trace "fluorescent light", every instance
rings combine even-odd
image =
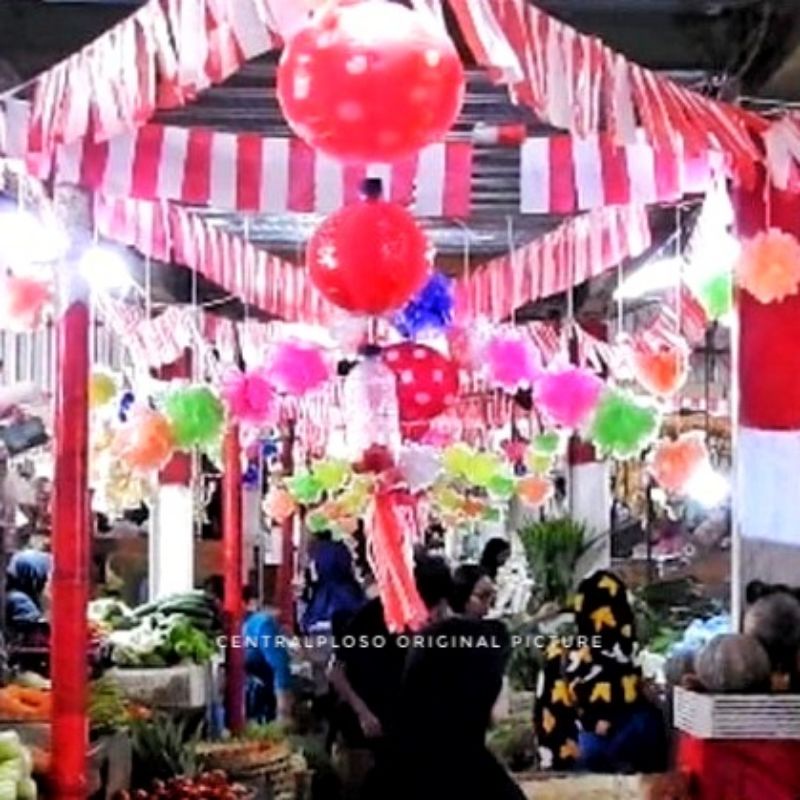
[[[730,483],[727,478],[714,470],[710,464],[706,463],[693,475],[686,487],[686,493],[689,497],[707,508],[714,508],[723,504],[730,494]]]
[[[116,290],[127,289],[133,283],[126,260],[118,251],[101,245],[95,245],[86,250],[80,261],[80,272],[89,283],[91,287],[111,292]]]
[[[614,293],[614,300],[627,299],[633,299],[675,288],[679,282],[685,265],[683,259],[676,257],[668,257],[649,262],[645,264],[625,279]]]
[[[68,240],[65,232],[52,225],[46,225],[30,212],[15,209],[0,214],[0,260],[20,271],[27,264],[57,261],[64,256],[68,247]]]

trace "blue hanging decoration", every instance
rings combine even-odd
[[[119,420],[124,423],[128,421],[128,415],[135,402],[135,395],[130,391],[126,391],[122,396],[119,402],[118,415]]]
[[[445,329],[452,323],[454,302],[452,282],[448,277],[439,273],[435,273],[416,297],[411,300],[394,318],[393,324],[402,335],[409,339],[413,339],[425,332],[437,332]]]
[[[250,462],[242,476],[242,483],[243,487],[250,489],[258,488],[259,484],[259,470],[256,462]]]
[[[277,456],[279,452],[278,441],[274,439],[267,439],[262,442],[262,458],[266,461]]]

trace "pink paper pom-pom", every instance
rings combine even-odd
[[[532,343],[516,333],[503,331],[495,333],[486,344],[483,354],[490,381],[495,385],[509,392],[515,392],[522,388],[531,387],[540,374],[541,363],[538,354]]]
[[[544,374],[537,382],[535,392],[536,401],[539,407],[554,424],[570,428],[579,428],[586,424],[597,405],[603,388],[603,381],[591,371],[577,367],[568,367],[562,370]]]
[[[238,370],[233,370],[224,376],[221,393],[230,414],[238,423],[258,426],[271,424],[276,420],[277,408],[277,399],[275,390],[265,369],[259,369],[251,372],[243,373]]]
[[[268,368],[268,373],[271,380],[278,389],[286,394],[297,397],[301,397],[323,386],[331,378],[331,368],[321,348],[311,344],[287,341],[277,345],[274,349]]]
[[[797,293],[800,286],[800,243],[796,237],[780,230],[772,228],[743,243],[741,254],[738,262],[735,267],[735,273],[738,284],[762,303],[778,302]]]

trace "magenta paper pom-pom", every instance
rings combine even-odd
[[[509,392],[515,392],[521,388],[530,387],[539,376],[541,365],[538,353],[531,342],[514,332],[501,331],[494,334],[487,343],[483,352],[489,379],[493,384]]]
[[[562,370],[546,373],[536,382],[535,395],[538,406],[554,424],[570,428],[579,428],[588,422],[599,401],[604,384],[600,378],[590,371],[577,367],[569,367]]]
[[[262,368],[251,372],[243,373],[238,370],[232,370],[224,376],[222,386],[222,395],[229,413],[236,422],[247,425],[264,426],[275,422],[277,413],[277,395],[266,370]]]
[[[322,349],[314,345],[296,342],[285,342],[275,346],[268,370],[269,378],[278,389],[286,394],[297,397],[301,397],[323,386],[331,378],[331,367]]]

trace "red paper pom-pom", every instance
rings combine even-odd
[[[331,303],[351,312],[378,315],[400,308],[422,288],[430,272],[431,264],[428,240],[411,215],[402,206],[370,198],[365,202],[343,208],[325,219],[310,239],[307,250],[307,261],[312,282]]]
[[[636,379],[646,391],[660,397],[670,397],[680,390],[687,380],[689,369],[689,348],[685,341],[679,338],[669,342],[652,340],[647,337],[641,337],[632,344],[630,353],[632,370]]]
[[[651,471],[655,479],[661,487],[667,491],[678,493],[682,492],[699,469],[707,462],[709,455],[701,434],[694,432],[682,435],[678,440],[662,440],[655,448],[651,465]]]
[[[35,328],[41,323],[43,314],[46,307],[52,300],[52,290],[48,283],[33,278],[11,275],[7,275],[0,283],[0,327],[18,331],[23,331]]]
[[[427,346],[408,342],[389,347],[384,352],[384,361],[395,374],[397,381],[397,389],[401,421],[406,423],[428,420],[442,413],[448,405],[454,401],[457,396],[459,385],[457,368],[453,363],[435,350]]]
[[[776,229],[770,229],[745,242],[738,262],[735,268],[735,273],[738,284],[762,303],[778,302],[797,293],[800,286],[800,242],[792,235]]]
[[[464,72],[458,53],[447,35],[439,29],[431,17],[407,9],[395,3],[364,3],[326,8],[294,36],[284,51],[278,71],[277,93],[285,117],[296,133],[314,148],[336,158],[361,161],[393,161],[412,154],[431,143],[442,139],[457,118],[464,96]]]

